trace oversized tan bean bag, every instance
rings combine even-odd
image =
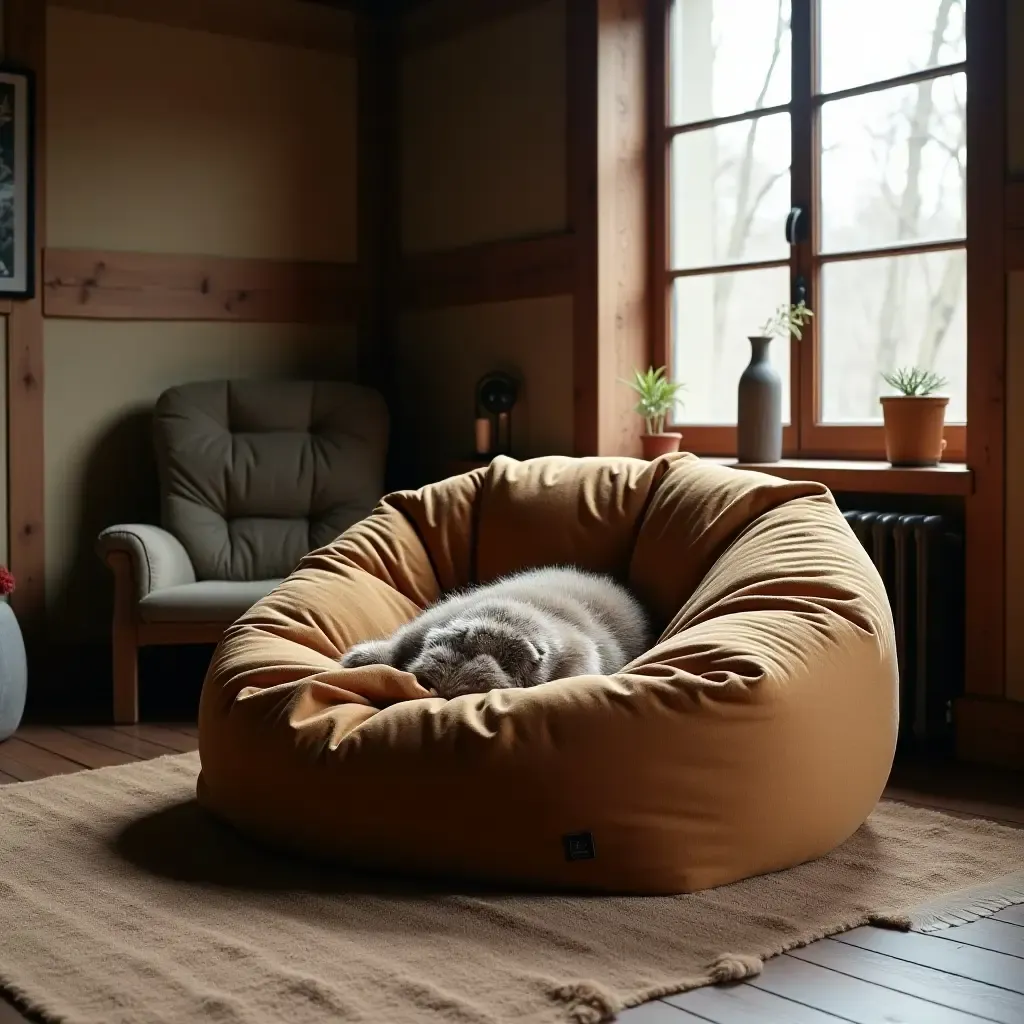
[[[384,499],[372,515],[302,562],[297,570],[226,632],[209,671],[201,699],[199,800],[209,809],[263,842],[356,865],[489,879],[501,882],[639,893],[688,892],[803,862],[835,847],[863,822],[881,793],[891,765],[897,729],[897,666],[891,616],[881,580],[825,488],[716,466],[685,454],[654,460],[544,458],[520,463],[500,456],[490,467]],[[651,609],[663,631],[656,647],[612,677],[576,677],[522,690],[501,690],[447,701],[427,695],[411,674],[380,666],[342,670],[335,661],[352,643],[391,632],[446,590],[526,567],[566,562],[623,579]]]

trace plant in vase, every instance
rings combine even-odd
[[[20,723],[24,710],[27,687],[27,671],[26,654],[22,634],[14,613],[7,600],[16,587],[14,577],[6,567],[0,565],[0,742],[14,733]]]
[[[665,430],[666,422],[673,410],[680,391],[686,388],[684,384],[671,381],[666,375],[665,366],[658,368],[650,367],[645,371],[635,370],[633,380],[623,381],[639,395],[635,410],[644,420],[645,431],[641,436],[642,451],[644,459],[650,459],[679,450],[682,434]]]
[[[946,445],[943,436],[945,413],[949,400],[948,396],[935,393],[946,386],[947,381],[933,372],[916,367],[909,367],[882,374],[883,379],[897,394],[881,396],[887,460],[894,466],[933,466],[939,463]]]
[[[780,461],[782,454],[782,381],[770,358],[770,344],[773,338],[802,338],[802,331],[814,313],[802,301],[796,304],[782,303],[761,327],[758,334],[749,336],[752,358],[739,379],[737,414],[737,460],[742,463],[768,463]]]

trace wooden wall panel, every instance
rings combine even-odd
[[[400,65],[401,199],[402,252],[411,255],[564,232],[567,228],[565,107],[566,103],[565,0],[550,0],[500,20],[489,21],[429,48],[403,53]]]
[[[47,317],[154,320],[224,320],[250,322],[314,323],[340,323],[354,321],[358,311],[360,289],[358,269],[353,265],[227,258],[213,256],[46,249],[44,257],[44,312]]]
[[[8,561],[18,585],[10,601],[32,647],[45,619],[44,459],[43,320],[41,293],[41,252],[46,238],[46,155],[45,151],[46,75],[46,5],[38,0],[4,0],[4,46],[6,60],[30,69],[36,74],[35,147],[35,226],[36,296],[30,300],[19,300],[12,303],[7,330],[8,500]]]
[[[400,295],[403,309],[419,309],[469,305],[572,294],[578,249],[577,240],[572,234],[560,233],[534,238],[482,244],[441,252],[406,257],[401,266]]]
[[[401,38],[401,45],[404,50],[411,50],[428,46],[466,31],[478,25],[503,18],[522,10],[539,5],[547,0],[442,0],[431,0],[427,3],[412,5],[403,22]]]
[[[396,200],[400,187],[400,158],[397,43],[398,23],[392,16],[357,14],[358,230],[358,256],[361,277],[365,283],[359,322],[359,380],[390,394],[396,312],[395,291],[400,248],[399,206]]]

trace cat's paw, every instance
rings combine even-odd
[[[357,644],[350,648],[340,659],[340,663],[343,668],[355,668],[373,665],[391,665],[391,646],[384,641],[377,640]]]

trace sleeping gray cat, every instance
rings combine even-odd
[[[569,568],[554,567],[528,570],[440,599],[388,638],[356,644],[340,660],[344,668],[383,664],[413,673],[421,685],[446,698],[498,688],[529,687],[555,679],[587,674],[610,674],[619,670],[652,646],[651,626],[642,605],[623,587],[610,578]]]

